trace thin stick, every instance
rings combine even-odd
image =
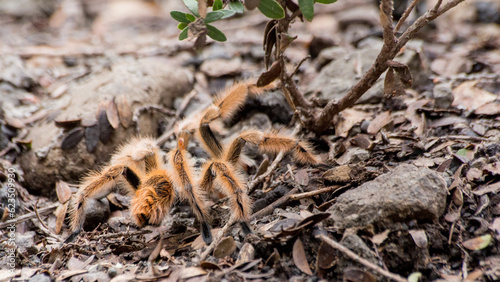
[[[222,238],[230,229],[233,225],[234,222],[232,221],[228,221],[224,227],[219,231],[215,238],[212,242],[207,248],[200,256],[199,261],[200,262],[204,261],[213,250],[214,250],[215,246],[219,244]]]
[[[37,205],[38,201],[37,201],[34,206],[34,210],[37,218],[38,218],[40,225],[40,229],[49,236],[55,239],[56,241],[61,242],[63,241],[62,238],[57,235],[53,232],[51,230],[43,221],[40,217],[40,216],[37,209]]]
[[[290,197],[291,200],[297,200],[310,197],[317,195],[330,192],[335,191],[346,188],[350,186],[350,184],[348,184],[343,186],[335,185],[327,187],[321,189],[308,192],[301,193],[292,195]]]
[[[0,223],[0,228],[4,228],[12,224],[18,225],[17,224],[24,222],[37,216],[35,212],[30,212],[32,213],[25,214],[14,219],[6,221],[2,223]],[[60,205],[60,203],[56,203],[47,207],[42,208],[37,212],[41,215],[44,215],[50,213]]]
[[[294,188],[291,190],[286,194],[274,202],[270,205],[269,205],[265,208],[257,212],[252,215],[251,220],[257,219],[269,214],[270,214],[277,208],[285,204],[290,200],[290,196],[298,192],[299,190],[298,188]]]
[[[321,234],[316,237],[329,245],[334,248],[340,251],[353,260],[369,268],[390,279],[400,282],[407,282],[407,279],[397,274],[392,273],[361,257],[347,248],[341,244],[335,241],[323,234]]]
[[[114,238],[125,236],[131,236],[147,234],[152,233],[152,231],[150,230],[138,230],[140,231],[136,231],[128,232],[129,231],[115,233],[107,234],[100,235],[96,237],[97,240],[101,239],[105,239]]]
[[[266,179],[276,168],[283,158],[285,154],[284,152],[280,152],[275,159],[272,164],[268,168],[266,172],[261,175],[250,182],[249,182],[247,186],[248,194],[252,194],[252,192],[256,189],[257,185]]]
[[[276,157],[272,164],[268,168],[266,172],[261,175],[250,182],[248,183],[247,188],[248,194],[250,194],[255,190],[257,185],[269,176],[276,168],[283,158],[285,154],[282,150]],[[294,129],[292,133],[293,137],[294,136],[300,131],[301,126],[299,123]]]
[[[394,34],[396,34],[404,23],[408,17],[411,12],[414,8],[420,1],[421,0],[414,0],[411,4],[405,11],[399,20],[394,30]]]

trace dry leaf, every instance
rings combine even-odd
[[[56,217],[56,223],[55,232],[56,234],[60,234],[66,215],[69,203],[69,202],[64,203],[66,204],[59,205],[54,213]]]
[[[317,255],[317,266],[322,269],[328,269],[334,266],[336,263],[335,249],[328,244],[324,242],[322,242],[319,247]]]
[[[382,128],[386,126],[392,121],[392,117],[390,111],[385,111],[377,116],[369,125],[367,131],[370,134],[374,135],[379,132]]]
[[[373,275],[363,270],[356,268],[352,267],[348,267],[350,268],[345,269],[343,275],[343,281],[348,282],[374,282],[378,281],[373,277]]]
[[[408,66],[405,64],[395,61],[391,60],[387,62],[388,66],[394,70],[397,78],[402,84],[405,88],[407,88],[411,87],[413,82],[412,75]]]
[[[352,144],[364,149],[368,149],[371,147],[371,143],[369,139],[366,136],[362,135],[358,135],[349,141],[352,143]]]
[[[116,102],[115,104],[114,100],[112,100],[108,102],[106,106],[106,115],[109,122],[111,126],[115,129],[117,129],[119,125],[120,122],[118,112]]]
[[[447,213],[444,217],[444,219],[448,222],[452,223],[459,219],[460,217],[460,213],[456,212],[451,212]]]
[[[309,177],[307,171],[308,170],[302,169],[298,171],[297,172],[294,176],[297,183],[302,186],[307,186],[309,182]]]
[[[490,244],[492,240],[492,236],[490,234],[486,234],[488,235],[485,235],[468,240],[462,243],[462,245],[466,248],[470,250],[480,250],[485,248]]]
[[[481,279],[483,276],[483,271],[479,270],[476,270],[472,272],[466,277],[465,281],[483,281],[483,279]]]
[[[86,127],[85,129],[85,133],[86,147],[88,152],[91,153],[94,151],[97,146],[100,139],[100,133],[98,124],[95,124],[97,125]]]
[[[107,116],[106,109],[103,107],[101,107],[98,114],[98,118],[99,138],[102,143],[107,144],[110,139],[114,129],[113,128],[110,123]]]
[[[335,125],[335,132],[337,136],[347,137],[349,132],[353,126],[360,123],[364,120],[371,120],[371,114],[364,111],[360,111],[355,109],[347,108],[338,114],[340,119]]]
[[[245,6],[248,10],[252,10],[259,6],[261,1],[262,0],[245,0],[244,2]]]
[[[388,237],[388,234],[392,231],[388,229],[383,232],[379,234],[374,235],[371,240],[374,244],[379,245],[383,243]]]
[[[206,244],[203,240],[202,236],[200,235],[191,243],[191,248],[192,246],[193,250],[198,250],[206,246]],[[213,237],[215,238],[220,230],[220,228],[215,228],[211,230],[212,236]]]
[[[71,197],[72,193],[70,188],[68,184],[65,182],[61,180],[60,180],[56,182],[56,192],[59,202],[62,204],[66,203]]]
[[[200,263],[200,267],[207,270],[215,270],[222,271],[222,268],[217,264],[207,261],[203,261]]]
[[[262,73],[259,77],[256,83],[257,87],[262,87],[267,85],[274,81],[281,73],[282,67],[281,69],[281,64],[277,61],[275,62],[274,62],[269,70]]]
[[[118,95],[120,96],[115,97],[115,101],[117,109],[120,122],[121,123],[123,127],[127,128],[131,126],[133,121],[133,111],[129,101],[127,97],[123,95]]]
[[[224,257],[232,255],[236,249],[236,244],[232,236],[228,236],[228,237],[223,238],[219,243],[214,249],[213,254],[214,257],[219,258],[224,258]]]
[[[249,243],[245,243],[241,248],[240,252],[239,253],[237,261],[235,263],[236,265],[250,261],[254,259],[255,251],[254,247]]]
[[[188,279],[199,276],[207,274],[207,272],[203,269],[200,267],[187,267],[183,269],[182,270],[179,276],[179,279]]]
[[[60,272],[60,275],[57,277],[56,282],[63,281],[71,277],[85,273],[89,272],[87,271],[89,270],[85,270],[81,269],[83,270],[69,270]]]
[[[427,248],[428,244],[428,240],[426,234],[424,230],[409,230],[409,232],[416,245],[420,248]]]
[[[78,145],[79,142],[83,139],[84,133],[84,129],[80,127],[78,127],[69,131],[68,133],[63,139],[61,143],[61,149],[64,150],[69,150],[73,148]]]
[[[59,127],[67,129],[71,129],[75,127],[80,126],[81,123],[81,119],[74,119],[72,120],[56,120],[55,123],[56,126]]]
[[[471,192],[474,194],[478,196],[480,196],[489,193],[497,194],[500,190],[500,182],[497,182],[492,184],[484,186],[481,186],[477,189]]]
[[[500,115],[500,103],[492,102],[491,103],[487,103],[478,107],[474,112],[477,115]]]
[[[351,166],[347,165],[341,165],[343,166],[334,167],[323,173],[322,178],[329,181],[337,183],[346,183],[351,181],[352,179],[351,174],[352,170]]]
[[[273,267],[275,263],[279,261],[281,258],[277,250],[275,248],[274,251],[269,257],[266,261],[265,264],[267,266]]]
[[[490,163],[484,166],[483,169],[484,170],[488,171],[490,174],[495,175],[500,175],[500,162],[496,162],[494,163]]]
[[[497,96],[491,93],[476,86],[479,81],[466,81],[461,84],[452,90],[454,96],[454,100],[452,106],[458,106],[471,110],[477,109],[481,106],[490,102],[496,100]]]
[[[298,238],[295,242],[293,248],[293,260],[295,264],[300,270],[306,274],[311,275],[312,275],[312,272],[308,263],[303,245],[300,239]]]

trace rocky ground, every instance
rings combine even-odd
[[[499,281],[500,277],[500,16],[500,4],[493,0],[468,0],[426,27],[394,59],[409,66],[413,76],[413,86],[396,97],[384,97],[384,76],[354,105],[336,116],[334,128],[318,135],[295,125],[299,124],[281,90],[271,90],[249,101],[221,133],[222,137],[234,136],[243,129],[255,126],[266,132],[274,128],[299,129],[298,137],[310,141],[322,164],[302,166],[286,155],[282,160],[260,154],[252,145],[245,150],[252,162],[245,169],[250,195],[254,202],[251,226],[255,233],[244,237],[239,225],[225,226],[230,212],[226,199],[214,199],[210,202],[214,238],[224,229],[221,240],[209,250],[199,235],[199,224],[188,205],[177,202],[161,226],[138,228],[129,217],[130,198],[116,194],[91,202],[84,232],[72,243],[62,243],[70,235],[66,210],[82,176],[106,163],[119,145],[135,135],[159,137],[165,152],[175,148],[176,138],[169,132],[180,119],[209,104],[215,94],[233,82],[256,78],[265,70],[262,37],[267,20],[256,10],[215,24],[227,35],[227,43],[210,42],[202,50],[192,51],[193,42],[179,41],[176,23],[168,13],[173,10],[186,10],[181,1],[22,0],[0,2],[0,172],[2,209],[0,223],[0,279],[9,281],[75,281],[190,280],[352,281],[401,280]],[[317,6],[312,23],[294,22],[290,34],[299,37],[286,51],[290,71],[309,55],[294,77],[304,95],[320,104],[344,96],[371,65],[382,47],[378,8],[374,0],[357,0]],[[187,149],[197,169],[210,157],[195,141]],[[262,162],[276,165],[270,173],[261,175]],[[419,5],[420,12],[427,10],[434,1],[428,0]]]

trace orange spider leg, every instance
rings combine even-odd
[[[165,169],[152,169],[146,176],[144,181],[136,192],[135,196],[131,202],[131,206],[130,210],[133,217],[138,226],[142,226],[147,223],[155,225],[160,224],[174,202],[175,194],[172,182],[170,180],[171,178]]]
[[[103,198],[114,192],[119,192],[123,194],[128,194],[139,187],[140,183],[139,176],[138,178],[139,171],[136,167],[132,165],[129,167],[120,165],[106,167],[102,173],[92,173],[86,177],[81,186],[83,188],[79,190],[72,202],[72,208],[70,212],[71,224],[71,229],[73,232],[65,242],[70,242],[82,231],[85,217],[85,208],[87,199],[94,199],[98,200]],[[122,176],[127,178],[129,185],[123,185]],[[117,185],[119,180],[121,185]]]
[[[221,161],[213,161],[213,162],[206,164],[203,171],[203,177],[200,186],[210,190],[216,187],[219,191],[230,199],[231,210],[233,211],[232,220],[239,221],[245,234],[252,233],[252,231],[248,223],[251,211],[251,201],[249,197],[246,193],[246,190],[242,184],[241,178],[235,171],[234,167],[229,163]]]
[[[178,139],[178,147],[170,153],[170,163],[173,165],[175,172],[173,179],[176,187],[179,187],[178,192],[181,199],[188,201],[201,224],[201,233],[204,241],[208,246],[212,241],[211,229],[208,223],[208,208],[206,205],[206,199],[202,192],[198,186],[193,185],[191,167],[187,164],[186,157],[186,152],[187,141],[189,141],[189,133],[185,132],[180,132]]]
[[[291,152],[292,156],[300,163],[307,164],[315,164],[319,162],[318,158],[313,153],[312,155],[310,145],[305,142],[299,141],[294,137],[280,132],[263,133],[257,130],[246,130],[234,139],[226,152],[225,159],[234,165],[238,160],[242,149],[247,142],[257,145],[260,150],[267,153],[278,153],[282,151]]]

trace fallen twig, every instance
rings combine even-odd
[[[335,185],[316,190],[302,193],[298,194],[291,195],[290,198],[292,200],[297,200],[310,197],[321,194],[330,192],[335,191],[346,188],[350,186],[350,184],[348,184],[343,186]]]
[[[332,100],[323,108],[313,107],[307,101],[303,102],[303,96],[296,87],[293,87],[293,81],[285,76],[283,84],[287,84],[289,93],[299,113],[301,120],[309,130],[321,133],[327,130],[332,124],[334,116],[346,108],[351,107],[369,89],[388,68],[388,61],[393,60],[407,42],[416,36],[420,29],[450,9],[456,6],[465,0],[451,0],[442,5],[440,0],[437,3],[432,9],[421,16],[411,25],[405,30],[401,36],[395,38],[395,30],[392,24],[392,18],[393,2],[389,0],[383,0],[380,6],[380,17],[383,30],[383,34],[384,44],[374,63],[359,81],[349,91],[340,101]],[[403,25],[402,21],[398,26]]]
[[[215,237],[211,244],[210,244],[200,256],[199,261],[199,263],[205,260],[212,251],[214,250],[215,246],[219,244],[222,238],[230,229],[233,226],[234,222],[230,220],[226,224],[218,233]]]
[[[341,244],[330,238],[324,234],[320,234],[316,237],[332,247],[340,251],[353,260],[369,268],[390,279],[400,282],[407,282],[407,279],[397,274],[392,273],[361,257],[352,251]]]
[[[128,231],[115,233],[107,234],[100,235],[96,237],[97,240],[102,239],[107,239],[120,237],[125,236],[132,236],[139,235],[148,234],[152,232],[151,230],[137,230],[139,231],[134,231],[130,232]]]
[[[270,175],[277,167],[283,158],[285,154],[282,150],[276,157],[272,164],[268,167],[267,171],[261,175],[250,182],[249,182],[247,186],[247,190],[249,195],[254,191],[259,183],[260,183]],[[294,129],[292,133],[293,137],[294,136],[299,132],[301,128],[301,124],[298,124]]]
[[[291,190],[286,194],[265,208],[257,212],[252,215],[251,220],[252,220],[263,217],[264,216],[270,214],[277,208],[283,205],[289,201],[290,200],[290,196],[298,192],[299,190],[298,188],[294,188]]]
[[[62,242],[63,240],[62,238],[53,232],[52,231],[43,221],[40,217],[40,216],[37,209],[37,203],[39,202],[36,202],[34,206],[34,211],[37,218],[40,224],[39,228],[42,231],[48,236],[54,239],[58,242]]]
[[[25,214],[14,219],[5,221],[6,222],[0,223],[0,228],[3,228],[8,226],[12,224],[16,225],[31,219],[37,217],[36,213],[34,212],[30,212],[32,213]],[[60,204],[61,203],[56,203],[47,207],[41,208],[38,212],[39,215],[44,215],[49,213],[56,209]]]

